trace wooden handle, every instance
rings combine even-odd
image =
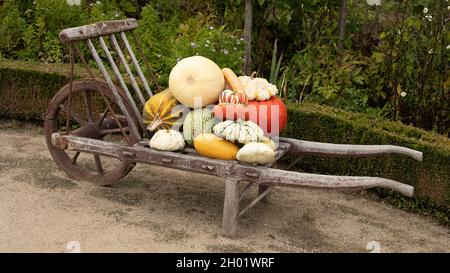
[[[335,144],[316,142],[306,141],[288,138],[280,138],[281,142],[291,143],[290,153],[299,154],[326,156],[366,157],[381,154],[387,154],[394,153],[406,155],[418,161],[422,161],[423,157],[422,152],[404,147],[392,145],[359,145],[339,144]]]

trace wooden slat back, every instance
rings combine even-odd
[[[76,41],[85,40],[89,38],[93,38],[101,36],[105,36],[110,34],[127,31],[134,29],[138,26],[136,19],[132,18],[128,18],[126,19],[100,22],[93,24],[70,28],[65,29],[60,32],[59,36],[61,43],[66,43],[72,41]]]
[[[89,49],[97,64],[102,73],[104,79],[108,84],[113,93],[117,92],[114,83],[110,80],[116,77],[117,83],[125,93],[129,104],[133,111],[127,114],[136,118],[127,120],[133,122],[137,121],[139,123],[134,125],[134,133],[137,133],[137,128],[141,128],[145,135],[148,136],[142,118],[141,112],[147,99],[151,97],[153,94],[141,68],[139,63],[127,38],[126,33],[131,31],[138,26],[136,19],[132,18],[127,18],[129,19],[100,22],[93,24],[77,27],[65,29],[59,33],[60,40],[64,43],[86,41]],[[111,70],[108,71],[103,63],[104,57],[100,58],[97,52],[102,52],[106,54],[105,56]],[[128,78],[134,92],[133,94],[129,89],[124,78]],[[146,94],[141,91],[137,79],[140,79]],[[98,40],[99,50],[95,48],[94,40]],[[120,40],[116,39],[115,34],[119,34]],[[119,65],[123,65],[124,71],[120,70]],[[138,76],[133,75],[133,70]],[[127,109],[122,109],[123,113]],[[105,39],[109,40],[108,44]],[[133,98],[137,98],[137,102]],[[134,93],[138,96],[133,96]],[[113,52],[117,54],[110,54]]]

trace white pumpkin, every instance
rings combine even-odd
[[[263,165],[269,163],[275,159],[275,151],[266,144],[259,142],[250,142],[242,147],[238,152],[236,157],[238,161],[251,164],[258,164]]]
[[[180,132],[174,130],[170,130],[164,129],[165,130],[161,130],[157,131],[151,139],[149,143],[149,144],[151,148],[163,151],[175,151],[183,149],[185,145],[185,142],[183,136]]]
[[[223,72],[216,63],[207,58],[200,56],[193,56],[180,60],[174,67],[169,76],[169,87],[173,96],[182,104],[191,108],[198,108],[217,103],[219,96],[224,89],[225,83]]]

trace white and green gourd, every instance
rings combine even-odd
[[[222,138],[231,142],[237,142],[245,145],[246,144],[252,142],[259,142],[263,140],[264,135],[264,131],[255,123],[251,121],[246,121],[240,120],[234,121],[230,120],[226,120],[215,125],[213,129],[214,134]]]
[[[212,133],[213,126],[215,125],[216,121],[214,118],[213,112],[207,108],[199,108],[191,111],[186,117],[183,123],[183,136],[185,140],[191,147],[195,146],[193,141],[198,135],[206,133]]]

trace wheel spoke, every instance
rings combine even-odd
[[[80,153],[81,152],[77,151],[72,158],[72,164],[76,164],[76,162],[80,154]]]
[[[91,100],[91,95],[89,91],[87,90],[86,89],[83,93],[84,102],[86,106],[87,114],[88,121],[91,122],[93,121],[93,116]]]
[[[100,119],[97,123],[97,126],[100,127],[101,127],[103,121],[106,117],[109,111],[108,105],[105,110],[101,115]],[[112,107],[110,108],[113,108],[115,103],[113,102],[115,101],[111,102],[110,106]]]
[[[103,173],[104,172],[103,167],[101,162],[100,157],[99,155],[94,155],[95,162],[97,169],[97,170],[99,173]]]
[[[103,135],[105,135],[115,133],[120,133],[121,131],[121,129],[119,128],[115,128],[113,129],[106,129],[100,130],[100,134]],[[129,132],[129,127],[123,127],[123,129],[125,132]]]
[[[58,107],[63,111],[66,113],[68,113],[70,117],[81,125],[86,125],[87,123],[88,122],[84,120],[75,113],[72,112],[67,110],[64,105],[60,104]]]

